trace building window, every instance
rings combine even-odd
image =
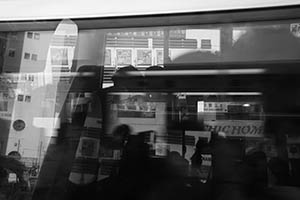
[[[30,59],[30,53],[25,53],[24,55],[24,59]]]
[[[116,50],[117,58],[117,65],[128,65],[132,64],[132,50],[130,49],[118,49]]]
[[[18,95],[17,99],[19,100],[17,101],[23,101],[24,99],[24,95]]]
[[[31,38],[29,39],[33,38],[33,32],[27,32],[27,38]]]
[[[34,81],[34,75],[28,75],[28,81]]]
[[[15,57],[15,50],[13,49],[9,49],[8,54],[9,57]]]
[[[34,33],[34,39],[39,40],[40,38],[40,33]]]
[[[26,102],[31,102],[31,96],[27,96],[26,94],[25,101]]]
[[[140,65],[151,65],[152,63],[152,51],[147,49],[141,50],[143,49],[138,49],[137,52],[137,64]]]
[[[3,112],[7,112],[8,110],[8,102],[6,101],[0,101],[0,111]]]
[[[204,49],[211,49],[212,45],[211,44],[211,40],[209,39],[201,39],[201,48]]]
[[[37,54],[32,54],[31,59],[32,60],[37,61]]]

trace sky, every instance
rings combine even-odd
[[[0,0],[0,6],[1,10],[0,15],[0,21],[9,20],[47,19],[75,18],[94,17],[119,16],[161,13],[183,12],[198,11],[226,10],[230,9],[249,8],[272,6],[291,5],[300,5],[300,0],[209,0],[153,0],[149,1],[135,0],[49,0]]]

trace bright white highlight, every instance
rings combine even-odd
[[[269,7],[300,4],[300,0],[266,0],[262,1],[256,0],[215,0],[211,1],[197,0],[191,0],[187,1],[181,0],[163,0],[165,1],[157,0],[148,1],[134,0],[128,0],[124,1],[120,0],[112,0],[108,1],[104,0],[87,0],[83,1],[79,0],[51,0],[53,1],[45,0],[1,0],[0,3],[1,11],[0,16],[0,20],[19,20],[42,19],[82,18],[97,17],[121,16],[153,14],[183,13],[187,12],[208,11],[227,10],[249,8]]]

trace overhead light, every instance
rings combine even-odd
[[[170,70],[150,71],[142,71],[142,73],[145,75],[156,76],[171,76],[186,75],[184,76],[191,75],[230,75],[257,74],[262,74],[266,72],[266,70],[261,68],[251,68],[249,69],[209,69],[189,70]],[[130,72],[126,72],[126,74],[135,76],[136,75],[140,75],[141,72],[140,71],[128,71]]]
[[[212,95],[227,96],[225,95],[234,96],[259,96],[263,94],[260,92],[183,92],[180,94],[185,94],[186,96],[190,96],[207,95]],[[178,93],[174,93],[175,95]]]

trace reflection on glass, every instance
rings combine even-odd
[[[0,199],[9,199],[11,194],[18,194],[20,188],[25,196],[34,200],[87,198],[97,196],[106,199],[174,199],[174,190],[179,199],[210,199],[211,189],[223,190],[225,185],[235,185],[246,195],[256,198],[254,191],[264,191],[258,195],[280,186],[299,187],[300,143],[298,135],[299,109],[298,75],[286,70],[299,56],[299,25],[297,21],[206,25],[112,29],[107,30],[97,29],[77,30],[76,24],[65,19],[55,30],[39,31],[0,32],[1,71],[0,80],[0,176]],[[272,74],[264,65],[256,67],[262,61],[278,65],[277,61],[288,62],[282,65],[282,72]],[[225,69],[217,68],[224,63],[235,63],[234,68],[230,65]],[[212,182],[220,184],[213,189]],[[255,68],[247,64],[255,62]]]

